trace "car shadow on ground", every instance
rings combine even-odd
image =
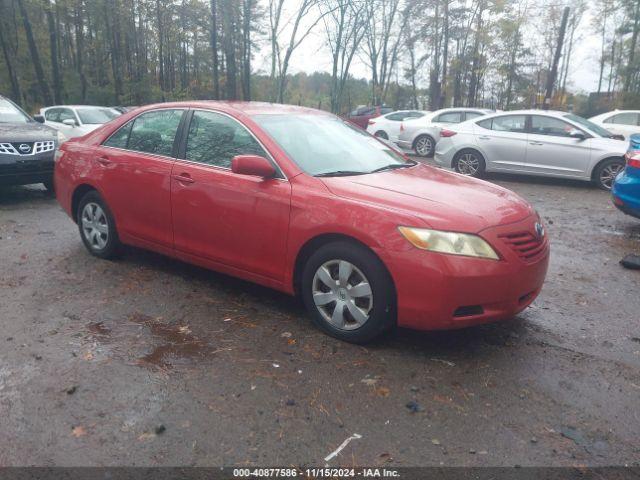
[[[35,202],[39,203],[52,201],[56,198],[50,193],[40,184],[33,184],[35,185],[23,186],[0,186],[0,206],[8,206],[17,205],[28,202]]]

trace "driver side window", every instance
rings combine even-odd
[[[186,147],[186,160],[230,169],[233,157],[240,155],[256,155],[267,157],[266,153],[261,146],[248,130],[235,120],[218,113],[207,111],[194,111],[189,128]]]

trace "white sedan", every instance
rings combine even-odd
[[[459,123],[491,113],[493,113],[493,110],[473,108],[446,108],[432,112],[418,119],[408,119],[402,123],[396,143],[402,148],[408,150],[414,150],[417,155],[425,157],[433,156],[436,144],[439,138],[439,132],[444,126]]]
[[[441,138],[436,147],[435,160],[437,164],[450,168],[464,175],[480,177],[486,172],[509,172],[521,174],[569,178],[592,181],[601,188],[609,190],[615,177],[625,167],[624,157],[628,142],[612,139],[608,131],[581,117],[565,112],[533,110],[522,110],[492,114],[443,129],[440,133]]]
[[[40,115],[35,117],[39,121],[61,132],[68,138],[83,136],[122,114],[114,109],[109,107],[78,105],[66,105],[64,106],[53,106],[44,108],[40,110]]]
[[[589,119],[592,122],[604,128],[615,135],[619,135],[628,140],[631,135],[636,134],[640,134],[640,110],[616,110],[595,116]]]
[[[400,132],[403,120],[422,118],[429,113],[428,111],[414,110],[399,110],[401,111],[396,111],[370,119],[367,126],[367,132],[383,139],[391,141],[395,143]]]

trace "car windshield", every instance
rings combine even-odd
[[[78,108],[77,111],[81,121],[84,124],[103,124],[119,116],[115,111],[105,108]]]
[[[11,102],[5,99],[0,99],[0,123],[27,123],[31,122],[31,118],[25,113]]]
[[[608,138],[612,136],[611,132],[584,118],[573,114],[568,114],[563,116],[564,117],[586,128],[600,136]]]
[[[363,131],[333,116],[309,114],[293,115],[267,114],[254,116],[255,120],[279,145],[300,168],[310,175],[351,175],[364,174],[387,169],[400,168],[413,165],[390,147]]]

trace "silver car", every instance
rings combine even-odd
[[[444,126],[459,123],[494,112],[492,110],[473,108],[446,108],[429,113],[421,118],[404,120],[402,123],[396,143],[402,148],[408,150],[414,150],[417,155],[425,157],[433,156],[436,144],[439,138],[439,132]]]
[[[616,176],[625,167],[624,157],[628,143],[611,138],[610,132],[587,120],[574,114],[556,111],[524,110],[498,113],[469,121],[442,130],[435,154],[436,163],[468,176],[480,177],[486,172],[503,172],[577,179],[593,182],[601,188],[609,190]]]

